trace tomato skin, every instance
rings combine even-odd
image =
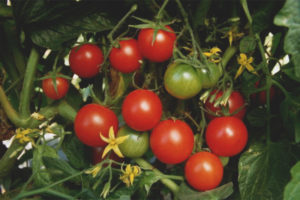
[[[229,112],[231,114],[235,112],[237,110],[244,106],[240,111],[233,115],[233,116],[243,120],[244,117],[246,112],[245,103],[244,97],[242,96],[240,92],[236,91],[233,91],[230,96],[228,100]],[[222,109],[220,106],[216,107],[214,106],[214,102],[210,103],[208,100],[205,104],[205,108],[210,111],[214,113],[219,114],[222,116],[225,114],[221,113]],[[220,90],[216,95],[216,96],[215,100],[219,98],[223,95],[223,91]],[[217,117],[209,114],[207,114],[208,119],[212,120],[213,119]],[[217,91],[213,91],[212,94],[213,94]]]
[[[138,45],[137,40],[133,39],[129,39],[127,40],[123,40],[119,42],[120,48],[112,48],[109,57],[110,62],[113,68],[123,73],[130,73],[135,71],[139,69],[141,65],[142,57],[141,53],[140,53]]]
[[[167,26],[165,27],[171,31],[171,32],[166,31],[162,30],[158,30],[154,43],[152,44],[154,32],[154,29],[150,28],[143,29],[139,32],[138,39],[138,43],[142,56],[148,59],[153,62],[162,62],[167,60],[172,57],[173,51],[173,46],[176,39],[176,35],[171,27]]]
[[[53,82],[52,78],[44,79],[42,82],[42,87],[44,92],[46,96],[54,100],[57,100],[62,98],[67,94],[69,87],[69,82],[67,79],[60,77],[56,77],[56,81],[57,93],[56,93]]]
[[[162,113],[162,104],[158,96],[153,92],[149,90],[142,89],[138,89],[129,93],[125,98],[122,105],[122,115],[127,125],[131,128],[137,131],[146,131],[151,129],[160,121]]]
[[[107,145],[107,143],[103,141],[100,137],[100,132],[104,137],[108,137],[109,129],[112,125],[115,133],[116,134],[118,130],[118,121],[117,117],[113,111],[103,106],[96,104],[87,104],[80,109],[77,114],[75,118],[74,125],[75,132],[80,141],[89,146],[98,147],[98,146],[102,147]]]
[[[164,86],[168,93],[177,98],[182,99],[187,99],[193,97],[199,93],[201,91],[202,87],[202,83],[198,70],[192,66],[187,64],[180,64],[174,63],[170,65],[169,65],[164,75]]]
[[[228,156],[233,156],[239,154],[243,150],[247,143],[248,137],[248,132],[246,127],[242,120],[235,117],[218,117],[209,122],[206,131],[206,142],[209,147],[212,151],[214,153],[219,156],[230,157]]]
[[[212,153],[202,151],[204,152],[199,152],[191,156],[187,161],[185,165],[185,177],[188,183],[195,189],[199,191],[203,191],[210,190],[215,188],[221,183],[223,176],[223,168],[222,164],[220,160],[217,156]]]
[[[120,128],[118,132],[118,137],[124,136],[128,135],[129,136],[124,142],[119,145],[120,150],[125,157],[132,158],[137,158],[141,157],[146,153],[149,148],[149,134],[146,132],[138,132],[132,129],[127,126],[124,126]]]
[[[214,87],[217,83],[219,79],[222,75],[222,67],[214,63],[209,62],[207,68],[200,68],[199,70],[198,68],[201,79],[202,84],[202,88],[210,88]]]
[[[252,94],[251,97],[252,101],[257,103],[261,105],[265,105],[267,101],[266,96],[266,91],[260,91],[262,92]],[[273,85],[272,87],[271,85],[270,90],[270,100],[272,100],[274,98],[276,91]],[[258,81],[255,83],[255,87],[258,88],[259,88],[260,82]]]
[[[98,74],[102,63],[104,59],[102,51],[99,47],[93,44],[85,44],[73,47],[70,53],[69,58],[70,67],[72,71],[80,77],[85,78],[89,78],[93,77]]]
[[[174,164],[181,163],[189,157],[192,152],[194,144],[194,136],[193,132],[189,126],[184,121],[178,120],[168,119],[170,120],[165,120],[160,122],[152,131],[150,135],[150,146],[153,152],[157,159],[164,163],[169,164]]]

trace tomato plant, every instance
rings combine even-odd
[[[98,74],[102,63],[104,58],[103,59],[103,54],[101,49],[97,46],[93,44],[84,44],[77,46],[73,47],[70,53],[69,58],[70,67],[73,72],[79,76],[83,78],[90,78]]]
[[[172,57],[174,43],[176,39],[176,36],[173,29],[169,26],[165,26],[168,30],[169,31],[162,30],[158,30],[155,37],[154,38],[155,30],[152,28],[147,28],[140,30],[140,31],[138,35],[138,44],[142,55],[146,58],[153,62],[162,62],[167,60]]]
[[[118,121],[117,117],[113,111],[103,106],[96,104],[87,104],[80,109],[77,114],[74,123],[74,129],[76,134],[80,141],[89,146],[93,146],[95,147],[99,146],[103,147],[107,144],[100,138],[100,133],[107,138],[108,132],[110,127],[113,126],[114,132],[116,133],[118,129]]]
[[[158,96],[153,92],[149,90],[141,89],[137,89],[128,94],[125,98],[122,105],[122,115],[127,125],[131,128],[138,131],[144,131],[152,129],[156,124],[160,121],[162,113],[162,104]]]
[[[258,103],[262,105],[266,104],[266,91],[260,91],[262,92],[255,93],[251,95],[251,100],[254,102]],[[269,90],[270,92],[270,100],[272,100],[274,98],[276,90],[275,90],[274,86],[271,86]],[[260,84],[260,83],[258,80],[255,84],[255,88],[258,88]]]
[[[169,65],[164,75],[164,84],[165,88],[168,92],[168,93],[177,98],[181,99],[185,99],[190,98],[198,94],[202,88],[202,81],[198,70],[192,66],[187,64],[180,64],[174,63],[170,65]]]
[[[55,100],[63,98],[67,93],[69,88],[69,82],[67,79],[60,77],[56,77],[54,81],[53,82],[53,79],[51,78],[44,79],[42,82],[42,87],[45,94],[48,97]],[[57,90],[55,90],[54,82],[55,81],[56,82],[56,86]]]
[[[149,147],[149,133],[145,132],[138,132],[126,126],[124,126],[120,128],[118,132],[118,137],[127,135],[129,136],[123,143],[119,145],[121,151],[125,157],[132,158],[137,158],[141,157],[145,154]]]
[[[218,91],[215,97],[215,100],[212,102],[207,101],[205,104],[205,107],[208,111],[207,116],[209,119],[213,119],[216,117],[213,115],[208,113],[211,112],[218,116],[224,116],[225,113],[222,112],[222,109],[225,109],[226,111],[228,105],[228,109],[229,113],[227,114],[233,114],[233,116],[239,118],[239,119],[243,119],[245,115],[246,111],[245,102],[244,98],[241,93],[237,91],[233,91],[229,97],[228,100],[227,104],[224,107],[220,106],[215,107],[214,105],[215,101],[223,95],[223,91],[219,90],[221,91]],[[214,91],[210,95],[215,94],[216,91]]]
[[[202,85],[202,88],[211,88],[215,86],[222,75],[222,70],[221,66],[211,62],[208,62],[208,66],[204,68],[200,68],[199,71],[200,76]]]
[[[248,139],[248,132],[246,127],[244,123],[239,119],[235,117],[218,117],[209,122],[206,131],[206,140],[207,144],[212,151],[216,154],[220,156],[233,156],[240,153],[245,147],[247,143]]]
[[[221,183],[223,176],[223,167],[221,162],[219,158],[215,155],[209,152],[203,152],[205,151],[194,154],[187,161],[185,165],[185,177],[187,181],[191,186],[197,190],[202,191],[210,190],[216,187]]]
[[[150,137],[150,146],[154,154],[161,162],[169,164],[176,164],[182,162],[188,158],[192,152],[194,144],[194,137],[193,132],[189,126],[185,122],[178,120],[168,119],[170,120],[165,120],[160,122],[152,131]]]
[[[103,161],[107,156],[103,158],[102,159],[103,150],[104,152],[104,147],[93,147],[92,150],[92,164],[95,165]],[[123,159],[119,157],[113,152],[112,152],[109,157],[109,159],[111,159],[115,161],[119,162],[123,161]],[[114,166],[116,166],[115,164]]]
[[[121,72],[126,73],[130,73],[135,71],[140,68],[142,61],[142,57],[140,52],[139,49],[137,41],[135,39],[129,38],[131,39],[121,40],[119,43],[119,47],[116,47],[111,50],[109,57],[110,62],[113,68],[114,68]]]

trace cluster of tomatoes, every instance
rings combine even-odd
[[[245,114],[244,100],[241,94],[236,91],[232,92],[226,107],[232,116],[225,116],[217,117],[209,113],[222,114],[223,108],[214,106],[214,102],[206,102],[204,107],[208,110],[207,117],[210,121],[207,126],[205,135],[207,144],[211,152],[204,151],[192,154],[194,147],[194,133],[188,124],[178,119],[171,119],[161,120],[163,111],[163,105],[158,95],[150,90],[144,89],[136,89],[126,96],[122,104],[122,117],[127,125],[120,128],[118,118],[114,112],[103,105],[95,104],[87,104],[78,111],[74,123],[75,132],[80,141],[89,146],[96,147],[104,147],[108,144],[100,138],[99,133],[107,138],[111,126],[117,136],[129,135],[125,142],[119,145],[121,151],[124,156],[131,158],[135,158],[143,156],[150,146],[153,153],[158,160],[167,164],[177,164],[186,161],[185,168],[185,176],[188,183],[194,188],[200,191],[212,189],[219,185],[223,176],[223,167],[219,156],[229,157],[239,154],[245,147],[248,137],[247,129],[242,120]],[[144,58],[152,62],[162,62],[168,60],[173,55],[173,48],[176,38],[174,31],[169,26],[165,26],[167,30],[143,29],[139,32],[138,39],[128,38],[118,41],[117,45],[109,51],[109,60],[112,67],[123,73],[130,73],[139,69]],[[164,76],[164,83],[166,91],[171,95],[180,99],[190,98],[199,93],[202,88],[210,88],[214,86],[222,74],[216,64],[210,62],[208,68],[215,77],[207,77],[205,70],[197,69],[188,64],[180,64],[176,63],[168,66]],[[70,53],[69,58],[71,71],[82,78],[90,78],[97,75],[104,60],[103,54],[100,48],[93,44],[82,44],[73,48]],[[57,76],[55,89],[53,78],[43,79],[43,89],[48,98],[57,99],[64,97],[68,90],[69,84],[65,78]],[[217,100],[222,95],[222,91],[214,91]],[[187,84],[193,84],[192,88]],[[150,136],[147,131],[151,131]]]

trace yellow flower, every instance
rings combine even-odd
[[[132,185],[134,181],[134,177],[139,176],[141,174],[141,170],[140,167],[136,166],[132,166],[132,168],[130,164],[129,163],[126,167],[125,172],[122,167],[121,170],[123,173],[123,174],[120,178],[126,185],[128,187]]]
[[[92,174],[93,178],[95,178],[100,170],[101,170],[101,166],[96,166],[91,169],[85,171],[86,174]]]
[[[225,38],[228,37],[229,43],[231,47],[233,41],[236,40],[240,39],[243,35],[244,37],[244,33],[238,33],[238,28],[237,26],[233,26],[229,31],[225,33],[225,35],[221,38]]]
[[[19,128],[17,129],[16,130],[16,134],[15,139],[18,139],[21,144],[28,143],[26,142],[31,142],[34,146],[34,140],[29,136],[27,135],[34,132],[39,131],[38,129],[26,129],[24,130],[20,128]]]
[[[236,74],[234,79],[235,79],[242,74],[242,73],[245,68],[250,72],[254,74],[258,75],[257,73],[251,64],[253,61],[253,57],[251,57],[248,59],[246,54],[242,53],[241,53],[239,58],[237,60],[240,65],[240,66]]]
[[[221,49],[217,48],[219,47],[214,47],[212,48],[211,48],[209,52],[205,52],[203,53],[207,58],[208,56],[209,60],[215,63],[217,63],[221,61],[220,55],[219,52],[222,52]]]
[[[104,137],[100,132],[100,135],[101,139],[108,144],[105,148],[102,155],[102,158],[104,158],[107,153],[111,150],[113,150],[118,156],[122,158],[124,157],[119,148],[118,145],[124,142],[129,136],[124,136],[115,138],[115,136],[114,131],[112,125],[109,130],[109,138]]]
[[[31,117],[37,120],[44,120],[45,119],[45,115],[44,117],[43,115],[36,112],[35,112],[31,114]]]

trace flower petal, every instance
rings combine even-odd
[[[102,133],[100,133],[100,137],[104,142],[109,143],[109,139],[103,136]]]
[[[247,61],[248,65],[249,64],[253,62],[253,57],[250,57]]]
[[[220,48],[216,47],[214,47],[209,51],[213,54],[217,54],[218,52],[222,52]]]
[[[102,158],[104,158],[111,149],[113,149],[113,146],[109,144],[105,147],[105,148],[102,154]]]
[[[134,174],[132,172],[129,176],[131,186],[133,184],[134,180]]]
[[[123,143],[129,136],[130,135],[126,135],[126,136],[117,137],[115,141],[116,144],[118,145]]]
[[[113,126],[111,126],[109,130],[109,139],[115,139],[115,136]]]
[[[242,73],[244,69],[245,68],[241,65],[238,70],[234,78],[235,79],[237,79]]]
[[[112,148],[116,155],[117,155],[121,158],[123,158],[124,157],[119,148],[117,145],[114,145]]]
[[[247,70],[252,73],[258,75],[253,66],[249,64],[247,64],[246,67]]]
[[[203,54],[207,57],[209,57],[213,55],[211,52],[203,52]]]

